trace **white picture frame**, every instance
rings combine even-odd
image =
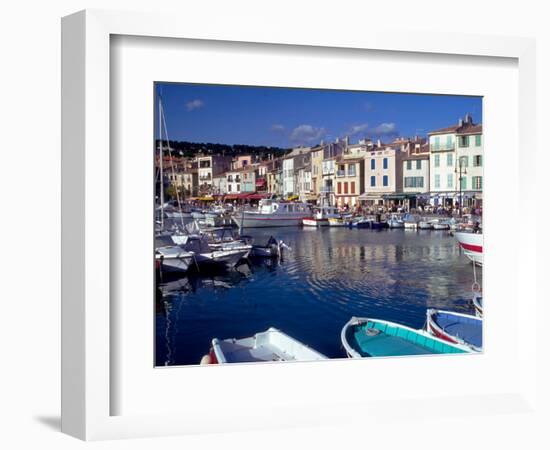
[[[258,429],[273,427],[347,423],[359,412],[370,417],[380,415],[386,420],[402,420],[403,415],[412,414],[430,418],[430,408],[439,408],[442,417],[458,416],[467,418],[473,406],[488,415],[508,410],[518,414],[537,414],[540,408],[536,403],[537,352],[531,344],[515,348],[520,365],[513,382],[499,393],[455,397],[458,393],[449,391],[456,401],[452,412],[445,409],[445,397],[427,395],[421,406],[405,396],[395,398],[386,405],[378,400],[369,405],[362,400],[343,399],[341,403],[320,401],[316,403],[267,405],[252,416],[245,411],[224,406],[208,416],[199,410],[195,413],[113,414],[112,391],[121,387],[112,382],[111,366],[114,358],[111,339],[117,325],[111,321],[111,219],[110,200],[112,179],[110,153],[112,134],[110,128],[111,93],[110,89],[111,37],[115,35],[200,40],[219,42],[274,44],[329,49],[334,52],[352,49],[425,55],[453,55],[457,57],[492,57],[516,60],[518,65],[518,133],[523,148],[535,149],[535,45],[532,39],[448,34],[387,32],[346,29],[329,35],[314,26],[297,29],[281,29],[263,24],[235,23],[218,24],[215,30],[204,26],[204,22],[187,20],[182,28],[182,18],[169,15],[87,10],[65,17],[62,23],[62,126],[62,430],[66,433],[87,440],[155,436],[202,432]],[[516,327],[529,322],[528,312],[537,310],[536,271],[536,238],[534,234],[526,234],[515,254],[518,260],[531,262],[529,266],[520,266],[513,284],[522,286],[522,310],[517,311]],[[534,189],[534,171],[537,158],[523,158],[518,161],[519,176],[516,195],[525,199],[526,209],[530,206],[529,192]],[[536,327],[532,326],[521,333],[517,343],[536,343]],[[306,370],[312,376],[320,369],[315,362],[293,371]],[[381,363],[391,367],[401,364],[410,367],[415,362],[402,361]],[[401,401],[401,413],[392,411],[396,401]],[[260,371],[277,371],[284,376],[278,368],[264,366]],[[330,367],[337,368],[348,361],[334,361]]]

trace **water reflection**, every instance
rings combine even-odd
[[[472,313],[469,301],[473,279],[472,267],[461,253],[453,238],[444,233],[431,231],[386,230],[380,231],[330,228],[307,230],[296,228],[272,230],[246,230],[262,243],[273,233],[293,249],[281,260],[256,260],[240,266],[234,271],[194,275],[160,284],[156,318],[156,365],[197,364],[209,348],[212,338],[244,337],[263,331],[271,326],[278,328],[330,357],[344,357],[339,338],[342,326],[352,316],[367,316],[399,322],[415,328],[423,327],[427,306]],[[478,268],[478,280],[482,276]]]

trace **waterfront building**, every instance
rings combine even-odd
[[[364,162],[364,158],[355,156],[355,152],[345,154],[336,159],[335,199],[335,205],[339,207],[345,207],[354,208],[358,203],[359,195],[364,194],[364,179],[365,175]]]
[[[335,184],[336,172],[336,159],[343,155],[347,148],[350,140],[346,137],[344,140],[336,139],[334,143],[323,144],[323,152],[322,171],[323,183],[321,189],[321,196],[326,202],[326,204],[334,206],[336,203]]]
[[[406,141],[401,140],[397,140],[390,144],[384,145],[378,141],[377,145],[369,148],[365,160],[365,192],[358,198],[367,206],[396,204],[402,203],[402,197],[395,194],[402,192],[403,183],[402,172],[403,171],[402,160],[406,153],[402,150]]]
[[[219,155],[199,155],[197,158],[198,168],[199,190],[203,194],[211,193],[212,189],[212,180],[214,176],[218,176],[230,170],[232,161],[231,156]]]
[[[212,192],[210,192],[214,195],[225,195],[227,192],[227,178],[226,173],[224,173],[219,175],[213,176],[212,181]]]
[[[300,147],[294,149],[287,155],[283,158],[282,171],[282,180],[283,186],[282,195],[288,197],[299,194],[297,192],[298,187],[296,184],[296,176],[295,169],[303,166],[302,160],[304,155],[308,154],[311,150],[310,147]]]
[[[239,155],[234,157],[231,163],[231,169],[235,170],[243,168],[252,164],[252,156],[250,155]]]
[[[311,153],[311,191],[313,196],[318,199],[321,191],[323,178],[322,176],[323,164],[322,166],[323,158],[323,141],[319,146],[313,147]]]
[[[422,206],[429,201],[430,186],[429,181],[430,158],[429,143],[410,145],[406,154],[402,159],[403,187],[404,201],[406,209],[409,210],[418,206]]]
[[[272,168],[267,172],[267,178],[268,192],[274,194],[278,196],[283,196],[283,187],[282,176],[283,172],[282,167],[282,159],[273,160],[274,163]]]
[[[258,164],[250,165],[245,166],[240,170],[242,175],[241,192],[248,193],[252,193],[256,192],[256,182],[258,170]]]
[[[225,173],[226,179],[226,185],[227,193],[232,194],[239,193],[241,192],[242,174],[241,170],[230,170]]]
[[[482,199],[483,162],[482,125],[473,123],[473,117],[468,114],[459,120],[457,124],[428,133],[430,146],[430,203],[435,206],[441,205],[452,207],[461,204],[465,206],[480,206]]]

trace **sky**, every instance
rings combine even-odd
[[[482,97],[454,96],[310,89],[302,89],[174,83],[156,83],[155,96],[161,95],[169,139],[183,141],[274,146],[286,148],[315,145],[321,140],[331,141],[338,137],[349,136],[351,143],[365,137],[389,142],[398,136],[408,137],[425,136],[427,132],[452,125],[467,113],[471,114],[475,123],[482,123]],[[158,137],[158,128],[154,127]]]

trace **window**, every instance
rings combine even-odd
[[[350,164],[348,167],[348,176],[354,176],[356,175],[355,168],[355,164]]]
[[[476,176],[472,177],[472,189],[479,190],[483,189],[482,188],[482,177],[480,176]]]
[[[237,184],[237,189],[235,190],[240,191],[240,184]]]
[[[459,166],[464,168],[467,167],[468,167],[468,156],[461,156],[459,159]]]
[[[416,169],[419,170],[420,170],[422,165],[422,161],[420,160],[416,160]]]
[[[469,136],[460,136],[459,139],[459,146],[462,147],[468,147],[469,145]]]
[[[404,182],[405,186],[403,187],[408,188],[423,188],[424,184],[424,177],[405,177]],[[438,175],[435,176],[438,177]]]
[[[436,136],[434,140],[434,150],[439,150],[440,146],[440,137],[438,136]]]
[[[453,146],[452,140],[452,136],[450,135],[448,135],[446,139],[446,147],[447,149],[451,149]]]
[[[407,170],[411,170],[412,168],[412,162],[411,160],[407,160],[406,163],[406,168]]]
[[[383,169],[387,169],[388,167],[388,160],[387,158],[383,158]]]
[[[481,135],[475,135],[475,146],[481,146]]]
[[[347,194],[348,194],[348,182],[344,182],[344,193]]]
[[[434,167],[440,167],[440,155],[435,155],[434,158]]]
[[[461,190],[466,190],[467,188],[467,177],[464,176],[460,178],[460,186]]]
[[[448,174],[447,177],[447,188],[452,188],[453,186],[453,174]]]
[[[389,176],[385,175],[383,177],[383,186],[388,186],[388,177]]]
[[[232,188],[232,186],[230,185],[228,185],[228,192],[231,192]]]
[[[435,188],[440,188],[440,175],[438,174],[435,175],[435,181],[434,179],[435,183],[433,184],[435,184]]]
[[[350,192],[351,194],[355,194],[355,182],[350,182]]]
[[[453,155],[452,153],[448,153],[447,156],[447,166],[449,167],[453,166]]]
[[[371,176],[370,186],[372,187],[376,186],[376,178],[375,176]]]
[[[473,158],[473,165],[474,167],[478,167],[482,166],[482,155],[475,155]]]
[[[371,170],[375,170],[375,159],[371,159]]]
[[[342,184],[343,183],[339,182],[337,184],[337,193],[340,194],[342,193]]]

